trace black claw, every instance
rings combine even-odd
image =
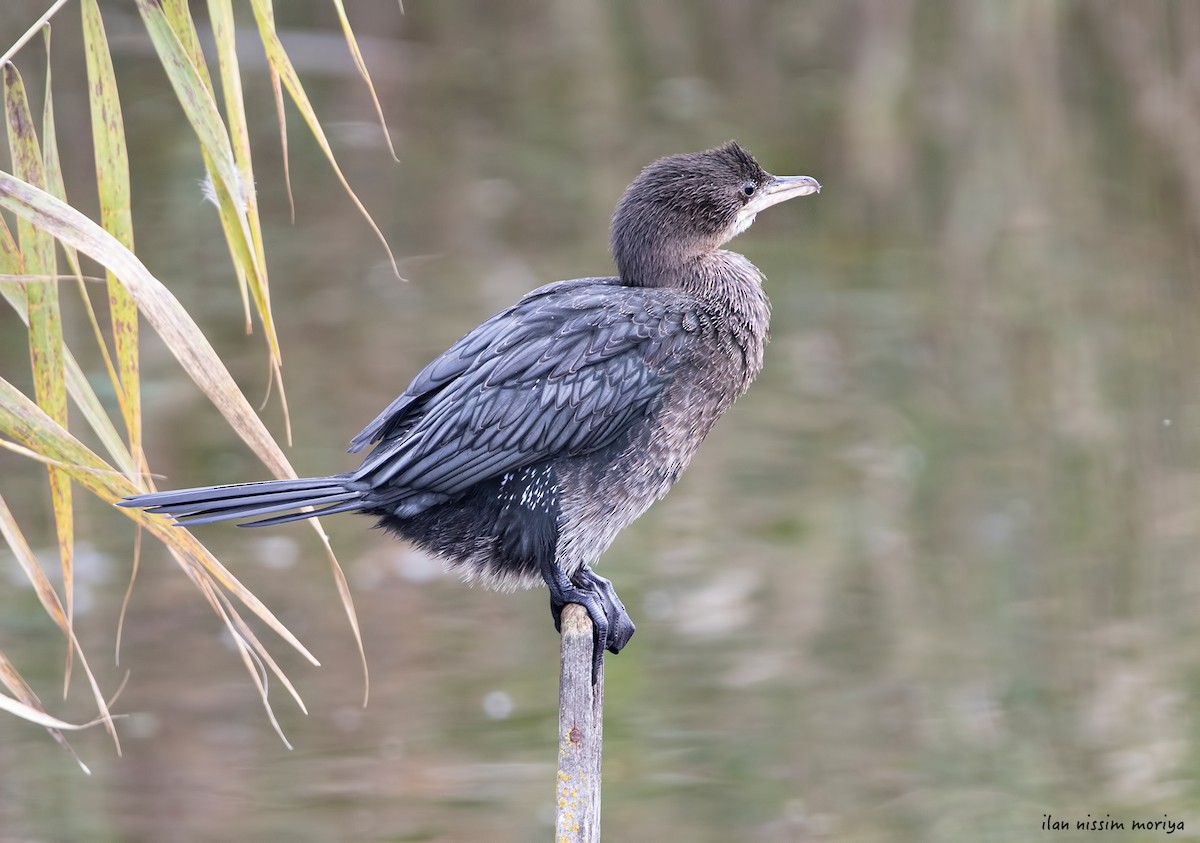
[[[591,675],[591,683],[594,687],[598,683],[601,669],[603,665],[604,651],[602,647],[594,640],[593,649],[593,661]]]
[[[561,614],[564,607],[571,603],[582,605],[586,609],[593,624],[594,633],[592,682],[596,684],[603,659],[603,651],[607,649],[615,654],[625,646],[635,632],[635,626],[610,581],[594,573],[586,565],[579,568],[571,578],[567,578],[557,566],[544,573],[550,591],[551,609],[556,629],[561,633]]]
[[[602,639],[598,637],[598,643],[603,642],[603,647],[616,654],[628,643],[635,631],[635,626],[613,586],[611,581],[594,573],[590,568],[584,566],[577,571],[572,580],[580,589],[593,593],[601,604],[605,619],[605,634]],[[593,616],[593,622],[599,632],[600,625]]]

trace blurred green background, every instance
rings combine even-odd
[[[772,172],[815,175],[825,192],[768,212],[735,245],[766,272],[775,315],[764,375],[714,431],[674,493],[623,534],[602,562],[639,625],[636,639],[607,666],[604,829],[610,841],[1041,840],[1045,818],[1169,819],[1200,830],[1200,389],[1200,4],[1189,2],[635,0],[405,1],[348,4],[402,160],[392,163],[328,3],[278,3],[279,27],[353,184],[397,251],[407,282],[400,282],[296,119],[289,124],[297,220],[289,220],[272,98],[255,37],[243,39],[260,196],[295,442],[288,454],[300,473],[329,474],[354,466],[343,446],[423,365],[471,326],[541,282],[609,272],[607,218],[624,185],[652,158],[738,139]],[[321,551],[303,525],[249,532],[218,525],[197,531],[323,661],[317,670],[277,648],[311,711],[307,718],[274,696],[294,752],[280,746],[218,621],[158,545],[146,544],[117,667],[110,656],[134,538],[127,519],[91,501],[80,502],[77,627],[107,690],[129,670],[121,759],[100,731],[71,739],[95,773],[87,779],[38,727],[0,717],[0,841],[532,841],[552,834],[558,653],[543,590],[505,596],[461,585],[430,559],[347,516],[325,521],[353,587],[373,676],[366,710],[357,655]],[[214,210],[201,199],[199,154],[129,2],[103,2],[130,136],[137,250],[197,318],[253,401],[265,392],[268,369],[261,335],[248,338]],[[265,473],[147,330],[144,357],[147,447],[162,488],[258,479]],[[89,717],[84,688],[60,703],[63,645],[10,556],[0,550],[0,643],[56,715]],[[60,138],[86,138],[88,117],[76,9],[55,19],[54,67]],[[44,470],[0,452],[0,485],[22,524],[54,551]],[[0,312],[2,374],[28,387],[27,347],[14,314]],[[0,7],[0,44],[12,43],[47,4],[10,0]],[[92,176],[91,149],[63,141],[68,190]],[[18,61],[33,91],[45,72],[36,43]],[[83,351],[91,330],[72,310],[66,323]],[[273,398],[263,413],[278,436],[284,428]],[[94,214],[95,199],[77,188],[74,203]]]

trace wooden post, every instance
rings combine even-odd
[[[603,681],[603,666],[598,673],[596,686],[592,686],[593,625],[585,609],[576,603],[565,606],[561,618],[560,693],[555,843],[600,843]]]

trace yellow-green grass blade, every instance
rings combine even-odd
[[[177,300],[142,264],[139,259],[83,214],[51,196],[0,171],[0,206],[30,220],[115,272],[132,293],[142,313],[187,371],[231,425],[277,478],[295,478],[296,474],[202,333]],[[365,672],[366,666],[359,627],[342,572],[318,519],[308,520],[319,537],[334,570],[344,608],[351,622]]]
[[[242,91],[236,44],[236,31],[231,0],[208,0],[208,10],[217,50],[218,64],[232,149],[241,184],[253,186],[255,182],[248,127]],[[251,239],[252,253],[257,261],[257,273],[247,278],[254,303],[269,338],[273,338],[271,363],[272,371],[271,383],[278,386],[285,425],[285,440],[291,445],[291,427],[281,369],[282,360],[271,309],[269,282],[256,192],[251,189],[244,192],[244,211]]]
[[[57,283],[36,283],[27,285],[26,296],[29,323],[29,343],[35,393],[39,404],[59,425],[67,426],[67,397],[64,361],[64,345]],[[41,187],[46,183],[43,162],[23,82],[14,65],[3,66],[4,102],[11,158],[15,175],[33,185]],[[74,527],[70,477],[63,469],[47,466],[62,570],[68,628],[73,624],[73,539]],[[53,277],[57,275],[55,244],[52,235],[26,220],[18,220],[18,243],[26,274]],[[68,649],[64,680],[64,696],[69,688],[72,664],[72,650]]]
[[[70,618],[65,612],[57,594],[39,564],[4,499],[0,495],[0,533],[30,581],[45,611],[64,633],[68,641],[68,650],[77,654],[93,695],[99,713],[120,755],[120,745],[108,706],[71,625]],[[50,425],[58,425],[31,402],[25,399],[27,404]],[[7,382],[0,379],[0,384],[7,386]]]
[[[65,200],[65,186],[62,175],[57,143],[57,136],[53,109],[51,51],[51,30],[48,23],[42,30],[46,57],[46,71],[42,124],[42,159],[44,184],[47,190]],[[69,622],[73,624],[73,511],[70,485],[65,473],[51,470],[52,502],[56,518],[56,528],[59,539],[61,562],[64,574],[64,588],[67,600]],[[67,538],[64,542],[64,530],[59,519],[60,495],[64,486],[67,497],[64,508],[67,520]],[[67,360],[74,362],[61,335],[61,324],[59,340],[62,350],[64,379],[69,379]],[[72,652],[68,647],[64,675],[64,695],[69,687],[73,660]],[[76,253],[71,249],[65,249],[69,264],[77,274],[81,274]],[[65,395],[62,422],[66,422]]]
[[[288,749],[292,748],[280,726],[269,703],[269,697],[264,668],[269,668],[279,679],[302,710],[307,714],[307,710],[297,691],[251,629],[234,609],[227,596],[215,591],[214,595],[220,603],[231,630],[235,633],[233,637],[239,648],[239,652],[248,671],[255,679],[267,715],[278,736]]]
[[[0,682],[12,692],[12,697],[0,693],[0,709],[44,727],[53,739],[69,753],[86,773],[90,774],[88,767],[84,764],[67,741],[62,733],[64,729],[84,728],[84,726],[67,723],[47,714],[36,694],[19,673],[4,653],[0,650]]]
[[[0,271],[9,279],[24,276],[24,259],[3,216],[0,216]],[[0,293],[10,304],[28,327],[28,302],[25,284],[10,280],[2,280],[0,284]]]
[[[215,89],[204,58],[203,51],[187,0],[162,0],[159,4],[168,23],[200,77],[203,84],[215,100]]]
[[[76,724],[70,723],[54,717],[46,713],[42,708],[0,693],[0,710],[3,710],[46,728],[64,748],[70,752],[85,773],[90,774],[90,770],[78,757],[62,737],[60,730],[79,730],[86,729],[103,722],[102,717],[88,723]],[[4,658],[1,652],[0,658]]]
[[[159,6],[149,0],[137,0],[138,7],[156,50],[184,112],[199,141],[232,255],[248,279],[252,277],[251,290],[264,284],[259,269],[262,264],[254,252],[254,244],[246,211],[247,196],[253,191],[253,184],[243,182],[237,168],[229,138],[214,99]],[[273,324],[269,323],[264,326],[271,354],[278,359],[279,347]]]
[[[47,716],[39,698],[13,665],[4,652],[0,650],[0,683],[10,690],[15,698],[29,708],[39,714]],[[52,735],[62,744],[66,746],[61,734],[52,726],[47,726]]]
[[[36,21],[27,28],[25,32],[14,40],[0,56],[0,66],[12,61],[22,48],[37,35],[38,31],[48,26],[50,21],[69,0],[54,0]]]
[[[51,459],[42,454],[25,447],[4,439],[0,439],[0,447],[13,453],[42,463],[70,470],[76,470],[77,466]],[[115,468],[101,470],[105,473],[114,473],[124,475],[127,473]]]
[[[68,348],[64,344],[64,357],[68,393],[105,448],[111,460],[132,476],[136,470],[129,451],[78,363]],[[53,106],[51,66],[47,61],[42,142],[48,192],[66,203],[66,197],[58,149]],[[76,250],[63,243],[64,255],[76,278],[79,291],[111,380],[120,390],[116,373],[87,292]],[[5,223],[0,218],[0,274],[11,275],[20,262]],[[28,324],[27,306],[23,289],[16,291],[21,285],[0,285],[0,292],[18,312],[22,319]],[[44,28],[46,54],[50,56],[50,26]],[[5,243],[12,244],[12,251],[6,250]],[[18,260],[7,260],[14,255]]]
[[[229,250],[235,278],[243,309],[246,334],[252,333],[252,318],[250,305],[249,284],[246,273],[246,263],[252,259],[245,247],[245,238],[238,233],[239,224],[234,213],[229,213],[225,209],[229,207],[228,201],[218,196],[217,189],[211,175],[213,170],[208,153],[202,150],[202,158],[208,175],[205,190],[212,188],[211,200],[218,210],[217,216]]]
[[[250,251],[250,238],[241,213],[243,186],[236,168],[225,127],[216,106],[216,94],[186,2],[173,2],[160,5],[139,3],[139,9],[164,69],[199,143],[207,177],[206,186],[218,214],[235,269],[235,276],[242,301],[247,334],[252,328],[247,275],[257,272],[259,262]]]
[[[70,352],[65,349],[68,389],[91,427],[96,430],[114,462],[124,469],[131,482],[143,489],[154,487],[146,476],[145,456],[141,444],[141,414],[137,308],[132,298],[110,271],[105,278],[115,348],[120,362],[120,374],[114,364],[83,277],[76,249],[63,243],[63,252],[77,279],[77,288],[120,408],[130,442],[128,450]],[[82,19],[89,86],[93,142],[102,225],[132,251],[133,247],[128,158],[124,137],[124,124],[103,23],[94,0],[83,0]],[[43,114],[43,143],[48,191],[66,204],[67,198],[59,160],[54,114],[51,56],[51,33],[49,25],[44,30],[47,60]],[[115,659],[119,663],[124,618],[139,566],[141,534],[138,530],[130,578],[117,623]]]
[[[67,391],[119,469],[131,477],[136,475],[132,458],[81,368],[69,349],[64,347]],[[16,292],[25,285],[0,282],[0,296],[10,303],[21,319],[28,325],[28,314],[23,292]]]
[[[389,151],[394,161],[399,161],[392,142],[380,101],[377,95],[350,23],[342,0],[333,0],[333,4],[336,10],[349,49],[356,67],[368,90],[378,117]]]
[[[181,48],[179,38],[168,28],[167,19],[149,0],[138,0],[138,8],[188,117],[200,137],[222,221],[235,260],[250,276],[258,265],[252,254],[252,238],[248,235],[246,215],[241,212],[241,191],[247,186],[241,185],[232,161],[232,149],[209,89],[198,79],[196,67]],[[343,185],[383,243],[397,276],[396,262],[382,234],[344,178],[296,74],[275,33],[274,17],[268,4],[264,14],[271,24],[265,28],[260,22],[259,28],[272,70],[280,72]],[[314,519],[310,521],[324,545],[332,566],[344,609],[352,627],[365,675],[367,668],[358,620],[340,566],[318,521]],[[278,344],[274,332],[274,323],[266,320],[265,328],[272,351],[277,353]],[[256,19],[262,20],[262,11],[256,5]]]
[[[216,98],[215,89],[203,54],[195,24],[186,0],[162,0],[161,10],[170,29],[174,34],[209,98],[215,102]],[[238,288],[242,301],[247,334],[252,330],[249,285],[245,264],[250,260],[248,251],[238,246],[237,240],[245,238],[235,232],[238,227],[235,213],[231,214],[223,209],[216,196],[214,187],[214,203],[218,208],[218,216],[231,253]],[[206,171],[211,182],[215,180],[213,175],[215,167],[210,160],[209,153],[202,144],[201,149]]]
[[[168,0],[162,7],[163,16],[197,74],[198,81],[205,89],[209,98],[215,103],[216,93],[199,41],[194,22],[187,4],[178,0]],[[213,187],[212,201],[218,208],[218,214],[231,254],[235,270],[235,278],[242,301],[246,333],[252,332],[252,318],[250,304],[250,283],[244,263],[248,260],[253,260],[256,266],[265,267],[265,261],[254,257],[236,244],[237,239],[243,239],[233,228],[237,228],[236,214],[229,205],[222,205]],[[214,166],[210,160],[210,152],[202,147],[202,151],[209,182],[214,182]],[[241,182],[239,173],[239,184],[251,185],[248,199],[253,199],[253,180]],[[215,32],[220,23],[214,20],[213,27]],[[237,83],[240,92],[240,77]],[[218,51],[221,49],[218,38]]]
[[[291,221],[295,223],[295,207],[290,176],[290,171],[288,137],[281,81],[279,75],[273,68],[269,68],[269,74],[280,135],[281,151],[285,188],[288,201]]]
[[[105,29],[96,0],[82,0],[81,6],[97,187],[100,207],[100,224],[131,252],[134,248],[131,207],[129,163],[122,112]],[[141,400],[138,349],[138,315],[134,299],[110,270],[106,274],[108,299],[118,380],[114,385],[129,438],[129,449],[139,470],[143,471]]]
[[[383,234],[350,185],[340,167],[319,121],[295,70],[278,37],[274,24],[273,8],[270,0],[252,0],[251,4],[269,65],[281,80],[326,157],[332,169],[350,198],[376,235],[386,252],[393,271],[401,277],[393,254]]]
[[[251,186],[255,183],[248,128],[242,92],[240,71],[237,56],[235,28],[230,0],[209,0],[208,9],[217,50],[218,64],[233,156],[241,184]],[[269,294],[256,192],[251,189],[243,192],[245,211],[250,231],[254,254],[258,260],[258,275],[262,282],[255,294],[256,306],[264,323],[271,322]]]
[[[309,519],[311,523],[317,528],[322,540],[340,598],[354,637],[360,658],[360,663],[363,673],[364,687],[363,706],[366,707],[369,697],[369,671],[361,631],[347,579],[344,572],[331,547],[327,536],[319,526],[317,519]]]
[[[269,664],[302,712],[307,714],[307,708],[294,687],[255,636],[244,637],[242,630],[249,628],[234,607],[228,596],[217,587],[216,582],[204,575],[204,571],[188,564],[186,559],[175,548],[169,548],[171,553],[181,565],[215,613],[226,626],[261,697],[271,723],[286,745],[291,748],[281,730],[270,705],[268,691],[260,669],[264,663]]]
[[[75,209],[33,186],[0,171],[0,206],[78,249],[113,271],[134,297],[140,310],[184,368],[243,439],[277,478],[292,478],[296,476],[286,458],[242,394],[226,368],[201,331],[171,292],[147,270],[138,258],[94,222]],[[39,284],[28,288],[52,286]]]
[[[127,473],[133,472],[133,462],[123,442],[78,363],[68,348],[63,348],[68,392],[108,452],[112,461]],[[4,219],[0,216],[0,274],[8,276],[19,276],[22,263],[20,254]],[[0,280],[0,296],[10,304],[28,327],[28,307],[24,284]]]
[[[47,614],[65,634],[69,635],[69,628],[61,600],[39,564],[6,504],[0,495],[0,531],[34,588],[36,594]],[[61,461],[57,461],[58,466],[66,466]]]
[[[143,526],[165,543],[182,568],[226,624],[241,649],[246,638],[244,631],[247,627],[218,585],[238,599],[315,665],[316,660],[252,593],[247,589],[187,531],[171,526],[166,519],[138,510],[122,509],[125,514]],[[85,487],[104,500],[114,501],[132,492],[134,488],[125,477],[104,467],[102,461],[41,413],[36,406],[0,378],[0,432],[25,442],[48,458],[67,465]],[[270,665],[302,710],[306,710],[298,694],[256,638],[250,636],[248,642],[256,661]],[[265,687],[253,669],[251,675],[266,700]]]
[[[6,380],[0,377],[0,433],[48,459],[63,465],[75,481],[102,500],[112,504],[138,492],[137,488],[51,419],[35,404]],[[136,508],[121,508],[119,511],[147,530],[178,555],[184,569],[193,580],[218,584],[248,608],[309,661],[318,664],[315,658],[254,594],[242,585],[188,530],[172,525],[168,519]]]
[[[57,139],[56,123],[54,118],[51,56],[51,29],[48,24],[43,30],[44,44],[47,60],[45,75],[42,134],[42,142],[47,191],[67,202]],[[82,277],[82,271],[78,261],[77,252],[69,247],[64,246],[63,250],[69,265],[77,277]]]

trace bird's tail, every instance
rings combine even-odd
[[[247,527],[272,525],[316,516],[356,510],[362,507],[362,492],[348,488],[348,476],[327,477],[265,481],[241,484],[196,488],[131,496],[118,502],[119,506],[144,508],[150,511],[171,515],[180,525],[191,526],[219,521],[247,518],[282,513],[286,514],[263,518],[238,525]],[[310,507],[317,509],[298,512],[292,511]]]

